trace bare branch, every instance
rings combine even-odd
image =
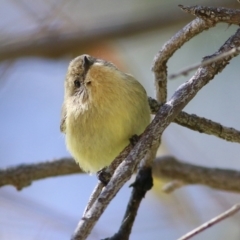
[[[148,153],[140,163],[136,178],[134,183],[129,186],[133,187],[126,211],[119,229],[118,232],[111,237],[106,239],[111,240],[128,240],[139,208],[141,202],[145,196],[147,192],[148,191],[152,188],[153,184],[152,171],[152,166],[154,159],[155,159],[158,147],[153,145]]]
[[[73,239],[85,239],[89,234],[97,221],[110,202],[134,172],[137,165],[141,162],[142,165],[138,173],[130,201],[117,237],[112,239],[122,239],[123,231],[126,240],[130,234],[139,206],[147,190],[137,185],[141,170],[149,170],[153,160],[147,157],[153,154],[152,148],[159,147],[161,137],[163,132],[170,123],[174,121],[179,124],[188,128],[202,132],[215,135],[226,140],[231,141],[240,142],[239,131],[231,128],[227,128],[204,118],[200,118],[195,115],[190,115],[181,111],[194,97],[200,89],[213,79],[215,75],[223,70],[229,62],[229,60],[238,54],[236,50],[240,45],[240,29],[213,55],[208,57],[190,80],[180,86],[169,101],[166,104],[167,93],[167,61],[173,54],[177,50],[187,41],[199,33],[213,26],[218,22],[224,20],[223,13],[222,8],[217,8],[222,17],[213,12],[208,12],[195,6],[194,10],[189,8],[188,11],[201,16],[204,20],[200,19],[196,19],[189,24],[182,30],[177,33],[162,49],[155,58],[153,69],[155,76],[155,82],[157,89],[157,97],[160,102],[165,104],[152,104],[152,109],[158,108],[155,118],[143,134],[138,142],[134,147],[129,145],[108,169],[110,181],[104,188],[102,183],[98,184],[91,197],[82,219],[80,221],[74,234]],[[173,158],[158,158],[154,164],[154,173],[156,177],[165,177],[176,182],[174,190],[184,184],[203,184],[214,188],[231,191],[240,191],[240,187],[236,184],[240,178],[240,172],[229,170],[225,170],[202,167],[180,162]],[[76,164],[68,159],[61,159],[61,160],[37,164],[21,165],[3,170],[0,170],[0,186],[10,184],[14,186],[19,190],[26,186],[30,185],[32,181],[48,177],[82,172]],[[234,208],[214,219],[180,239],[187,239],[205,229],[238,211],[240,205],[236,205]],[[94,38],[94,36],[113,37],[112,32],[105,32],[100,29],[100,31],[96,31],[89,37]],[[5,46],[1,54],[0,61],[4,58],[4,54],[5,48],[9,55],[7,57],[15,56],[16,49]],[[56,41],[67,36],[57,34],[50,39],[50,43],[56,45]],[[30,46],[45,46],[44,38],[39,38]],[[64,41],[66,49],[70,47],[69,42],[76,41],[76,36],[72,35],[71,41]],[[22,40],[21,50],[29,51],[29,43],[25,44]],[[236,22],[240,19],[233,15],[225,20],[228,21]],[[87,40],[84,34],[83,42]],[[228,50],[232,54],[226,54]],[[77,39],[79,44],[79,35]],[[220,57],[224,54],[224,58]]]
[[[71,174],[79,173],[83,173],[79,167],[71,158],[64,158],[57,161],[44,162],[35,164],[23,164],[8,168],[4,169],[0,169],[0,186],[11,185],[15,186],[19,190],[30,185],[33,181],[50,177]],[[213,135],[231,142],[236,142],[240,143],[240,131],[233,128],[229,128],[224,126],[220,124],[204,118],[199,117],[193,114],[191,115],[184,112],[180,112],[178,116],[175,118],[174,122],[193,130],[198,131],[202,133]],[[108,171],[111,176],[114,171],[123,159],[127,156],[131,149],[131,146],[128,146],[129,150],[124,153],[125,155],[117,157],[116,161],[112,163]],[[155,100],[149,97],[149,104],[151,108],[152,113],[155,114],[159,110],[162,105]],[[91,196],[90,206],[87,209],[91,206],[93,200]],[[98,195],[95,194],[94,202]],[[103,185],[99,183],[102,189]]]
[[[33,181],[46,178],[55,176],[59,176],[78,173],[83,173],[77,164],[72,159],[68,158],[63,158],[57,161],[48,161],[40,163],[30,164],[22,164],[4,169],[0,169],[0,187],[6,185],[11,185],[15,186],[18,191],[25,187],[30,185]]]
[[[238,9],[234,9],[221,7],[217,7],[197,6],[187,6],[179,5],[180,8],[184,11],[202,19],[208,21],[220,22],[224,22],[230,24],[234,24],[239,25],[240,23],[240,10]]]
[[[210,120],[202,117],[198,117],[197,115],[193,114],[189,114],[183,111],[181,111],[178,116],[174,119],[174,122],[180,125],[188,128],[192,130],[211,135],[221,138],[227,141],[240,143],[240,131],[233,128],[224,126],[219,123]],[[156,114],[156,113],[160,108],[162,105],[157,102],[156,100],[149,97],[149,103],[151,110],[152,114]]]
[[[182,111],[174,121],[176,123],[180,125],[188,128],[192,130],[198,131],[198,132],[216,136],[217,137],[221,138],[227,141],[240,143],[240,131],[233,128],[224,126],[219,123],[217,123],[208,119],[201,117],[196,116],[198,115],[192,114],[188,114]]]
[[[86,214],[83,220],[81,219],[74,234],[73,239],[85,239],[89,234],[97,221],[110,202],[124,184],[131,176],[136,166],[144,157],[150,151],[150,147],[159,145],[162,133],[178,114],[197,93],[200,89],[208,83],[217,73],[221,72],[228,63],[228,62],[233,56],[230,56],[227,61],[218,61],[218,64],[199,68],[195,75],[190,80],[179,87],[170,100],[160,108],[152,122],[144,132],[140,140],[132,150],[125,160],[119,165],[107,186],[105,187],[96,201]],[[218,55],[233,48],[240,46],[240,28],[219,50],[215,55]],[[158,62],[158,57],[156,57],[156,62]],[[155,70],[158,71],[157,67]]]
[[[171,156],[162,156],[155,159],[153,166],[153,176],[161,179],[165,178],[170,181],[179,180],[183,183],[178,185],[180,188],[184,184],[199,184],[203,185],[220,190],[235,192],[240,192],[240,187],[239,183],[240,179],[240,171],[229,170],[229,169],[210,168],[194,165],[184,162],[182,162]]]
[[[237,204],[225,212],[216,217],[200,226],[192,231],[188,233],[177,240],[186,240],[191,238],[195,236],[199,233],[214,225],[231,216],[238,212],[240,209],[240,204]]]
[[[83,217],[84,217],[89,209],[90,209],[96,200],[99,196],[101,192],[104,187],[104,184],[100,181],[99,181],[91,194],[89,200],[85,209],[84,208]]]
[[[105,183],[108,183],[113,174],[116,169],[120,164],[128,155],[131,150],[132,150],[133,146],[133,144],[129,144],[114,160],[110,165],[110,166],[103,170],[104,171],[100,174],[105,176],[101,176],[100,179],[103,178]],[[97,185],[93,191],[89,199],[87,206],[84,211],[83,216],[84,217],[87,212],[92,206],[93,204],[99,196],[104,186],[102,182],[104,181],[99,181]]]
[[[227,52],[225,52],[217,56],[210,59],[204,60],[203,62],[195,64],[182,70],[175,74],[171,74],[169,77],[169,79],[172,79],[177,77],[181,75],[187,75],[190,71],[195,70],[199,67],[201,66],[205,66],[207,65],[215,62],[231,55],[235,53],[240,51],[240,48],[234,48]]]
[[[240,185],[238,184],[240,181],[240,171],[236,171],[232,170],[215,168],[207,168],[182,162],[171,156],[161,156],[154,160],[153,167],[153,175],[157,178],[165,178],[170,181],[179,180],[186,184],[202,184],[217,189],[226,191],[239,192],[240,194]],[[73,174],[82,173],[81,170],[72,158],[63,158],[55,161],[30,164],[24,164],[4,169],[0,169],[0,186],[11,185],[15,186],[19,190],[30,185],[33,181],[51,177]]]
[[[95,25],[93,28],[85,30],[78,28],[74,31],[69,32],[69,29],[63,29],[63,31],[59,31],[60,29],[53,30],[45,32],[39,35],[40,31],[39,30],[29,33],[24,33],[24,36],[12,35],[7,38],[4,44],[0,44],[0,61],[26,56],[60,56],[67,54],[73,50],[80,49],[86,50],[86,46],[89,47],[94,46],[99,43],[120,37],[131,35],[152,29],[158,28],[163,24],[164,16],[155,11],[153,14],[148,14],[144,17],[141,15],[138,17],[125,22],[121,19],[105,19],[105,21]],[[171,17],[171,21],[180,19],[180,17],[175,14]]]
[[[157,95],[157,100],[161,103],[165,103],[167,98],[167,61],[174,53],[177,50],[185,43],[195,36],[203,31],[215,26],[219,22],[225,22],[231,24],[240,24],[240,10],[224,8],[214,7],[195,6],[191,7],[187,6],[179,5],[181,9],[188,13],[194,14],[195,16],[199,17],[191,22],[182,29],[176,34],[167,42],[166,42],[162,48],[159,52],[154,61],[153,69],[155,76],[155,83]],[[193,66],[191,70],[196,68],[198,66]]]
[[[153,185],[152,172],[151,168],[147,167],[146,168],[142,167],[138,172],[138,173],[135,180],[135,182],[130,186],[133,187],[130,199],[129,200],[126,211],[119,229],[118,232],[111,237],[104,240],[128,240],[131,233],[132,228],[141,202],[145,196],[146,193],[151,189]]]
[[[167,62],[169,59],[174,53],[176,51],[181,48],[181,46],[191,39],[192,38],[197,35],[203,31],[208,29],[211,27],[215,26],[215,23],[209,21],[205,21],[201,19],[195,19],[174,35],[170,40],[166,42],[158,53],[155,57],[154,62],[152,69],[154,73],[155,77],[155,84],[157,95],[157,100],[161,103],[165,103],[167,98]]]

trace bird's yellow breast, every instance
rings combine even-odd
[[[143,87],[131,76],[123,73],[115,69],[111,73],[111,68],[104,68],[100,65],[94,65],[91,69],[86,77],[86,81],[90,82],[86,88],[88,99],[85,103],[79,101],[79,96],[74,96],[66,100],[67,115],[66,116],[66,142],[69,150],[82,169],[88,172],[95,172],[110,164],[119,153],[129,144],[129,140],[133,135],[142,133],[150,121],[150,111],[146,93]]]

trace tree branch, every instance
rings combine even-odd
[[[239,54],[236,53],[223,59],[216,61],[216,64],[209,64],[205,66],[201,66],[190,80],[180,86],[169,101],[161,106],[152,122],[144,132],[137,144],[133,148],[130,153],[125,156],[125,160],[118,166],[109,182],[101,192],[96,201],[92,201],[91,205],[86,211],[83,218],[80,221],[72,239],[85,239],[89,234],[101,215],[115,195],[127,180],[129,180],[136,167],[147,155],[151,154],[151,150],[152,146],[158,147],[163,132],[170,123],[179,116],[180,112],[197,93],[205,85],[218,73],[222,71],[226,66],[231,58]],[[198,33],[216,24],[210,20],[204,22],[200,19],[196,19],[176,35],[172,39],[165,47],[167,51],[165,52],[166,56],[163,58],[161,50],[155,58],[153,69],[155,75],[156,83],[159,88],[159,97],[164,103],[166,100],[166,77],[167,73],[166,68],[166,62],[176,49],[180,48],[182,44]],[[18,166],[18,169],[14,168],[10,168],[4,171],[0,172],[0,183],[4,184],[11,184],[15,186],[19,189],[30,184],[33,180],[37,180],[52,175],[59,176],[58,171],[60,166],[53,162],[41,163],[39,169],[35,169],[36,164],[30,166],[28,165]],[[199,183],[218,188],[220,185],[223,190],[240,191],[233,183],[226,184],[226,179],[219,177],[219,171],[225,171],[218,169],[210,170],[206,168],[198,167],[195,175],[202,176],[206,179],[211,177],[211,179],[205,180],[198,178],[196,181],[196,176],[186,177],[186,175],[190,175],[193,171],[192,165],[184,163],[184,170],[178,162],[170,160],[168,163],[174,162],[174,179],[178,178],[185,183]],[[236,33],[226,41],[216,54],[206,58],[208,59],[219,55],[234,48],[240,47],[240,28]],[[60,164],[65,165],[62,171],[66,174],[75,173],[80,171],[76,164],[71,168],[66,168],[68,164],[67,159],[62,159]],[[237,171],[226,170],[224,174],[228,175],[227,180],[232,177],[237,183],[240,176]],[[196,118],[190,118],[185,116],[182,118],[189,119],[181,124],[191,126],[194,130],[199,128],[192,123]],[[169,169],[169,164],[165,171],[160,171],[160,175],[171,178],[173,173]],[[3,173],[7,176],[8,182],[1,178]],[[206,119],[197,119],[202,122],[207,125]],[[173,49],[168,48],[172,43]],[[233,133],[232,131],[229,136],[232,137]],[[135,215],[130,223],[133,223]],[[157,160],[155,164],[160,165]],[[163,83],[160,82],[163,76]],[[54,167],[54,172],[50,171]],[[21,175],[25,171],[26,175]],[[21,169],[20,173],[16,170]],[[16,181],[20,180],[21,184]],[[43,168],[47,166],[47,170]],[[180,168],[181,172],[177,172]],[[14,171],[15,175],[11,175]],[[158,171],[155,175],[158,176]],[[237,175],[232,174],[237,173]]]
[[[111,237],[109,238],[104,239],[106,240],[128,240],[131,233],[132,228],[141,202],[145,196],[146,193],[151,189],[153,185],[152,172],[151,168],[147,167],[146,168],[142,167],[138,172],[134,183],[129,186],[133,187],[130,199],[129,200],[126,211],[119,229],[118,232]]]
[[[182,110],[174,120],[174,122],[180,125],[190,129],[198,132],[216,136],[227,141],[240,143],[240,131],[233,128],[224,126],[219,123],[210,120],[202,117],[200,117],[194,114],[189,114],[183,111]],[[158,103],[156,100],[149,97],[149,103],[151,110],[152,114],[156,114],[157,111],[161,108],[162,104]]]
[[[108,183],[113,174],[116,169],[120,164],[128,155],[132,149],[133,148],[133,144],[129,144],[114,160],[107,168],[103,169],[98,177],[100,180],[95,188],[92,193],[90,197],[86,207],[83,214],[83,217],[85,217],[85,215],[90,208],[91,208],[93,204],[99,196],[104,186],[103,181],[105,184],[106,185]],[[105,180],[102,180],[103,179]]]
[[[206,21],[222,22],[230,24],[240,25],[240,10],[238,9],[234,9],[221,7],[217,7],[197,6],[187,6],[179,5],[180,8],[185,12],[189,13]]]
[[[40,163],[28,164],[21,164],[13,167],[9,167],[4,169],[0,169],[0,187],[6,185],[11,185],[15,186],[18,191],[25,187],[30,185],[33,181],[46,178],[55,176],[59,176],[77,173],[83,173],[77,164],[70,158],[63,158],[56,161],[48,161]]]
[[[190,71],[195,70],[199,67],[201,66],[205,66],[211,63],[215,63],[218,60],[223,59],[228,56],[233,54],[238,51],[239,53],[240,49],[240,48],[234,48],[230,50],[230,51],[222,53],[222,54],[217,56],[210,59],[205,60],[200,63],[197,63],[182,70],[175,74],[171,74],[169,77],[169,79],[172,79],[177,77],[181,75],[187,75]]]
[[[186,240],[191,238],[195,236],[199,233],[214,225],[227,218],[233,215],[239,211],[240,209],[240,204],[237,204],[225,212],[216,217],[200,226],[192,231],[188,233],[177,240]]]
[[[215,26],[215,23],[209,21],[205,21],[201,19],[195,19],[184,27],[184,28],[177,32],[171,39],[166,42],[156,56],[155,55],[154,64],[151,70],[154,72],[155,78],[155,85],[156,89],[157,99],[160,103],[165,103],[167,98],[167,63],[170,57],[188,41],[192,38],[197,35],[203,31],[208,29],[211,27]]]
[[[140,32],[147,31],[157,28],[165,23],[165,16],[159,14],[159,11],[154,11],[154,9],[149,9],[149,13],[144,16],[141,14],[137,17],[124,22],[121,15],[120,20],[115,17],[109,21],[109,18],[105,19],[90,29],[79,29],[79,24],[75,31],[69,32],[69,29],[63,29],[63,31],[55,30],[51,28],[50,31],[46,31],[41,34],[41,29],[34,32],[26,33],[25,31],[24,36],[12,35],[7,38],[4,44],[0,44],[0,61],[27,56],[54,56],[54,57],[66,54],[80,48],[86,50],[86,48],[98,44],[103,41],[108,41],[115,38],[136,34]],[[179,20],[183,17],[174,13],[170,21],[175,21]],[[75,23],[71,23],[72,26]]]
[[[122,222],[118,231],[118,232],[111,237],[106,239],[107,240],[128,240],[131,233],[132,228],[141,202],[145,196],[147,192],[148,191],[152,188],[153,184],[152,171],[152,167],[154,159],[155,159],[158,147],[157,145],[152,145],[148,155],[147,153],[144,158],[141,162],[134,182],[129,186],[133,188],[131,194]]]
[[[0,169],[0,187],[7,185],[13,185],[19,190],[30,185],[33,181],[50,177],[71,174],[79,173],[83,173],[77,164],[70,158],[63,158],[57,161],[49,161],[40,163],[32,164],[21,164],[13,167],[9,167],[5,169]],[[220,124],[204,118],[199,117],[193,113],[192,115],[182,111],[174,120],[174,122],[190,129],[203,133],[213,135],[231,142],[236,142],[240,143],[240,131],[233,128],[226,127]],[[128,154],[132,148],[129,145],[129,149],[125,152],[123,156],[119,156],[116,161],[112,163],[108,172],[112,174],[116,168],[120,163]],[[152,113],[155,114],[159,110],[162,105],[157,102],[156,100],[149,97],[149,103]],[[104,188],[102,184],[101,189]]]
[[[188,128],[192,130],[198,131],[198,132],[216,136],[217,137],[221,138],[227,141],[240,143],[240,131],[235,129],[231,127],[227,127],[215,122],[208,119],[201,117],[196,116],[198,115],[192,114],[188,114],[182,111],[174,121],[176,123],[180,125]]]
[[[165,103],[167,98],[167,62],[172,55],[184,44],[192,38],[197,35],[203,31],[215,26],[217,23],[222,22],[239,25],[240,23],[240,10],[234,9],[214,7],[194,6],[187,6],[179,5],[180,8],[186,12],[194,15],[199,17],[191,22],[182,29],[176,34],[167,42],[164,45],[158,53],[155,59],[153,69],[155,76],[155,83],[157,95],[157,100],[161,103]]]
[[[240,171],[237,171],[228,169],[210,168],[194,165],[180,161],[173,157],[169,156],[163,156],[155,159],[153,166],[153,176],[157,178],[165,178],[169,181],[180,180],[185,184],[200,184],[220,190],[236,192],[240,193],[240,185],[238,184],[240,181]],[[13,185],[19,190],[30,185],[33,181],[47,178],[65,175],[83,173],[79,167],[72,158],[64,158],[62,159],[32,164],[24,164],[4,169],[0,169],[0,187],[8,185]]]
[[[208,83],[215,75],[223,70],[233,56],[230,56],[228,59],[223,61],[219,60],[216,65],[201,67],[190,80],[180,86],[169,101],[160,108],[152,122],[147,128],[138,142],[124,161],[119,165],[107,186],[103,190],[98,198],[86,214],[84,219],[81,219],[74,234],[73,239],[85,239],[89,234],[94,226],[109,203],[124,184],[131,176],[137,164],[143,159],[145,155],[149,153],[151,146],[155,145],[155,146],[159,145],[162,133],[178,114],[197,93],[200,89]],[[230,37],[215,55],[218,55],[229,50],[240,46],[240,28],[232,37]],[[155,58],[155,63],[158,63],[158,57]],[[155,64],[153,69],[158,70]]]
[[[199,184],[207,186],[215,189],[240,193],[240,183],[239,185],[240,177],[240,171],[230,170],[228,169],[210,168],[194,165],[184,162],[180,161],[175,158],[171,156],[163,156],[155,159],[153,167],[153,176],[157,178],[163,179],[164,178],[170,181],[175,180],[179,180],[185,184]]]

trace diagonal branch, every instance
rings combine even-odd
[[[104,239],[105,240],[128,240],[131,233],[132,228],[141,202],[145,196],[146,192],[150,190],[153,185],[152,172],[151,168],[146,167],[148,168],[142,168],[139,170],[134,183],[129,186],[133,187],[126,211],[119,229],[117,233],[115,233],[112,237]]]
[[[185,68],[177,73],[169,75],[169,79],[171,79],[175,78],[181,75],[187,75],[190,71],[195,70],[199,67],[201,66],[205,66],[211,63],[215,63],[218,60],[223,59],[228,56],[233,54],[238,51],[239,53],[240,49],[240,48],[234,48],[230,50],[230,51],[222,53],[222,54],[217,56],[210,59],[205,60],[200,63],[197,63],[193,65],[186,68]]]
[[[186,240],[191,238],[195,236],[199,233],[214,225],[231,216],[239,212],[240,208],[240,204],[236,204],[228,210],[218,216],[203,224],[197,228],[188,233],[177,240]]]
[[[92,206],[93,204],[99,196],[104,186],[103,181],[105,184],[106,185],[108,183],[113,174],[116,169],[120,164],[128,155],[131,150],[132,150],[133,146],[133,144],[129,144],[114,160],[107,168],[103,169],[99,175],[101,175],[97,177],[102,181],[99,181],[97,185],[94,189],[90,197],[87,205],[84,211],[83,216],[84,217],[87,212]]]
[[[115,233],[112,237],[105,239],[108,240],[128,240],[139,208],[141,202],[145,196],[147,192],[148,191],[152,188],[153,184],[152,171],[152,166],[154,159],[155,159],[158,147],[153,145],[150,151],[148,152],[150,153],[145,155],[145,157],[141,162],[138,168],[137,174],[134,183],[131,184],[132,190],[130,198],[121,224],[119,229],[117,233]]]
[[[138,143],[135,146],[125,160],[119,165],[107,186],[103,190],[98,198],[86,214],[83,220],[81,219],[76,229],[72,239],[85,239],[89,234],[96,223],[110,202],[120,189],[130,178],[137,164],[149,153],[151,146],[155,145],[156,146],[160,144],[160,140],[163,132],[166,128],[175,118],[179,113],[196,94],[204,86],[218,73],[222,71],[228,63],[228,61],[235,56],[231,56],[226,60],[217,62],[217,64],[209,66],[201,67],[190,80],[180,86],[169,101],[160,108],[152,122],[144,132]],[[240,46],[240,28],[232,37],[230,37],[215,55],[218,55],[233,48]],[[158,58],[156,58],[156,62],[158,62]]]

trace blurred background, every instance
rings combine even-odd
[[[218,0],[206,1],[202,0],[162,1],[127,0],[117,1],[72,0],[38,0],[34,1],[20,0],[1,0],[0,5],[0,133],[0,167],[3,168],[22,163],[30,163],[56,159],[70,155],[65,148],[64,136],[59,131],[61,105],[63,100],[63,84],[68,64],[72,58],[85,53],[111,61],[121,69],[134,75],[145,87],[149,96],[155,97],[153,75],[151,71],[154,56],[167,40],[194,18],[181,11],[177,5],[201,5],[240,8],[238,1]],[[14,240],[18,239],[33,240],[60,240],[69,239],[79,220],[90,195],[97,182],[96,177],[82,174],[39,180],[19,192],[11,186],[1,187],[0,192],[0,239]],[[155,187],[146,197],[142,203],[130,239],[176,239],[201,224],[226,210],[240,201],[240,195],[232,193],[218,191],[201,186],[187,186],[179,189],[170,194],[163,193],[161,189],[163,182],[155,180]],[[238,144],[227,142],[171,124],[164,133],[162,146],[158,154],[171,154],[182,160],[203,166],[240,169],[240,148]],[[206,86],[184,110],[236,128],[240,129],[239,101],[240,103],[239,57],[236,57],[225,70]],[[215,28],[209,30],[194,38],[177,52],[168,64],[169,73],[175,73],[193,63],[200,62],[203,57],[213,53],[236,31],[237,27],[219,23]],[[94,229],[89,239],[98,239],[110,236],[117,231],[130,195],[129,182],[120,192],[107,209]],[[239,213],[211,228],[193,239],[220,239],[240,240]],[[168,87],[170,97],[180,84],[189,79],[191,75],[168,81]]]

